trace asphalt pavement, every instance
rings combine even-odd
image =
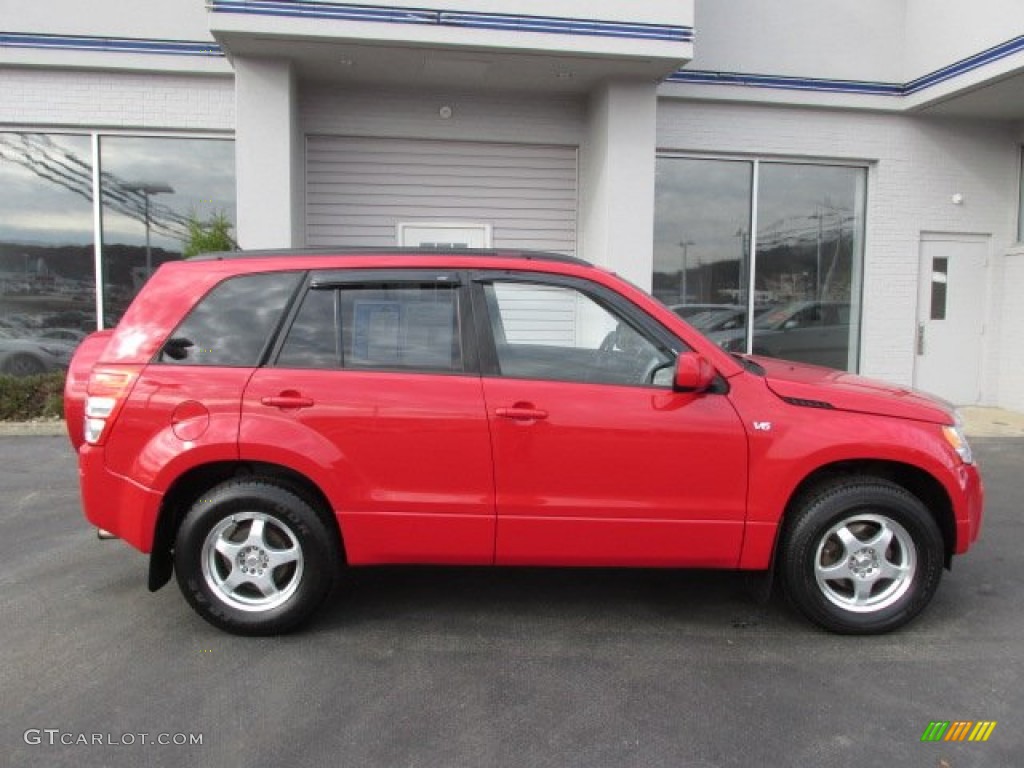
[[[173,583],[152,595],[145,588],[147,559],[119,541],[100,542],[80,514],[74,456],[61,436],[0,437],[0,764],[9,766],[334,766],[358,768],[618,767],[849,766],[1020,766],[1024,761],[1024,540],[1023,439],[987,438],[973,440],[989,493],[982,540],[946,574],[932,606],[907,629],[887,636],[852,638],[829,635],[808,624],[777,598],[760,605],[749,596],[743,576],[731,573],[599,570],[394,568],[354,571],[316,620],[298,635],[252,640],[220,633],[192,614]],[[987,742],[921,742],[932,721],[996,721]]]

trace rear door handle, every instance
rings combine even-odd
[[[286,393],[282,393],[277,396],[269,396],[261,398],[261,404],[268,406],[286,409],[294,409],[310,407],[314,405],[314,399],[296,394]]]
[[[519,421],[546,419],[548,415],[547,411],[530,407],[515,406],[507,407],[497,408],[495,412],[498,417],[506,418]]]

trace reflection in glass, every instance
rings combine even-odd
[[[141,286],[161,263],[181,258],[189,217],[205,222],[220,213],[235,223],[234,149],[231,140],[151,137],[103,136],[100,141],[102,217],[102,249],[105,325],[114,325]]]
[[[659,157],[657,161],[653,293],[665,303],[675,307],[690,306],[691,310],[679,309],[681,314],[693,313],[718,307],[746,306],[747,300],[747,281],[753,162],[670,157]]]
[[[753,352],[842,369],[857,370],[858,323],[851,321],[851,307],[859,303],[862,255],[863,207],[866,172],[864,168],[764,162],[759,169],[758,219],[755,291],[774,307],[754,322]]]
[[[0,135],[0,325],[0,374],[25,375],[65,368],[72,351],[85,332],[96,328],[91,179],[92,169],[90,140],[88,136],[4,131]]]

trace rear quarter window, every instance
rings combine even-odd
[[[197,304],[165,343],[157,357],[157,362],[174,365],[251,367],[258,365],[261,353],[268,343],[303,275],[299,272],[273,272],[234,277],[221,282]]]

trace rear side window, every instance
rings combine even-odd
[[[266,346],[302,276],[300,272],[276,272],[240,276],[228,279],[218,285],[197,304],[164,345],[158,357],[158,362],[177,365],[247,367],[258,365],[261,352]]]
[[[412,284],[353,285],[334,288],[315,288],[308,292],[282,346],[277,362],[278,367],[313,368],[340,368],[362,370],[401,370],[446,373],[458,373],[464,370],[459,324],[458,291],[456,285]]]

